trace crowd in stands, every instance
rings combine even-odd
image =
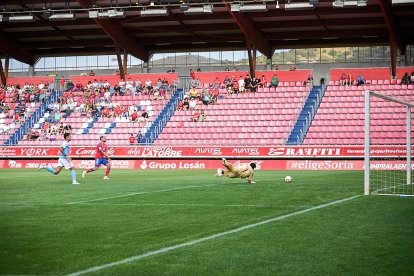
[[[158,79],[154,85],[149,78],[143,83],[138,79],[133,82],[130,77],[127,81],[121,80],[115,84],[111,84],[106,80],[99,80],[89,81],[85,87],[80,81],[75,84],[68,85],[68,90],[64,92],[56,103],[52,103],[47,107],[47,111],[52,115],[48,118],[54,118],[54,122],[59,122],[61,117],[69,117],[74,112],[80,112],[83,116],[98,117],[96,116],[109,117],[127,118],[131,121],[147,121],[149,118],[148,113],[140,107],[135,105],[126,106],[112,100],[112,96],[125,96],[150,95],[152,100],[156,101],[164,99],[167,95],[173,93],[177,87],[177,83],[169,84],[167,79]],[[141,114],[137,113],[141,110]]]
[[[142,138],[144,137],[142,133],[140,132],[136,135],[135,135],[131,133],[129,138],[128,139],[130,145],[134,145],[139,144]]]
[[[17,84],[0,85],[0,119],[5,118],[13,119],[14,123],[23,123],[26,119],[30,117],[32,110],[32,106],[27,104],[33,104],[39,102],[43,102],[50,94],[53,89],[54,85],[53,83],[49,84],[48,82],[40,82],[39,84],[27,83],[23,85]],[[5,128],[8,130],[3,132],[5,133],[8,132],[9,128]]]
[[[27,131],[25,137],[25,139],[31,141],[38,140],[42,141],[46,140],[55,141],[57,137],[62,135],[66,133],[72,133],[72,128],[70,124],[66,124],[55,122],[44,122],[41,127],[40,129],[32,128]]]
[[[339,80],[340,81],[340,85],[345,86],[350,86],[354,85],[358,86],[363,85],[365,84],[365,80],[363,75],[360,73],[357,78],[358,79],[354,80],[352,74],[347,74],[349,75],[342,74],[342,75]]]
[[[406,85],[413,85],[414,83],[414,70],[409,76],[409,74],[407,71],[403,76],[401,80],[401,84]]]

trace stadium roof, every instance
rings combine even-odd
[[[256,49],[270,58],[275,49],[344,46],[379,45],[394,45],[404,53],[407,44],[414,44],[414,4],[394,6],[387,0],[373,0],[345,1],[344,7],[333,7],[333,0],[309,0],[315,7],[285,10],[287,1],[236,1],[245,5],[257,5],[249,9],[261,9],[261,4],[266,3],[267,11],[230,11],[238,8],[230,0],[197,0],[193,1],[163,0],[154,1],[144,0],[79,0],[75,1],[55,0],[9,0],[0,6],[2,17],[0,36],[0,53],[29,64],[34,64],[38,57],[95,54],[115,54],[115,45],[142,60],[147,61],[153,53],[164,52],[251,49]],[[168,14],[164,16],[147,15],[142,17],[142,10],[150,11],[155,9],[166,9]],[[10,16],[33,15],[33,22],[24,22],[24,17],[11,22]],[[182,2],[188,3],[191,8],[198,8],[198,14],[182,11],[188,8]],[[89,12],[93,7],[99,14],[99,18],[90,18]],[[212,4],[212,14],[202,8],[205,3]],[[301,3],[307,6],[309,2],[302,0],[291,0],[290,3]],[[64,18],[63,12],[75,14],[73,18]],[[339,6],[344,0],[336,0]]]

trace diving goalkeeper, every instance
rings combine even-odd
[[[229,178],[239,178],[246,179],[247,183],[254,184],[253,177],[254,173],[253,171],[256,167],[256,163],[252,163],[238,167],[230,163],[224,158],[222,158],[222,162],[223,164],[227,169],[227,171],[223,171],[221,168],[217,169],[217,175],[218,177],[225,176]]]

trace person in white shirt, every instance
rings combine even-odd
[[[238,81],[239,91],[239,92],[243,93],[245,90],[245,84],[244,80],[242,76],[241,75]]]
[[[59,157],[57,166],[56,170],[43,164],[42,163],[38,169],[38,171],[44,169],[55,175],[58,175],[63,167],[66,169],[71,169],[72,183],[74,185],[81,184],[76,181],[76,171],[71,158],[69,157],[70,153],[70,147],[69,143],[71,140],[71,134],[67,133],[63,134],[64,140],[59,151],[60,156]]]
[[[191,99],[189,103],[189,108],[190,110],[194,110],[197,105],[197,99]]]

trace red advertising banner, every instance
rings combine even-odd
[[[255,160],[230,160],[234,165],[239,166],[253,162],[257,165],[256,170],[364,170],[364,161],[360,160]],[[183,170],[206,169],[211,169],[224,168],[220,160],[209,160],[205,159],[191,160],[181,160],[173,159],[167,160],[152,159],[148,160],[111,160],[112,168],[117,169],[155,170]],[[15,169],[37,169],[43,163],[53,168],[57,168],[57,160],[0,160],[0,168]],[[373,161],[371,164],[371,170],[405,170],[407,164],[403,161],[391,161]],[[94,160],[73,160],[74,167],[81,170],[94,167]],[[414,163],[411,168],[414,169]]]
[[[364,148],[361,146],[287,146],[265,147],[244,147],[240,146],[230,147],[161,147],[153,146],[143,147],[139,146],[123,147],[111,147],[109,143],[108,148],[108,152],[110,156],[122,158],[180,158],[184,157],[205,158],[219,157],[236,158],[267,158],[271,159],[290,158],[312,158],[316,157],[321,158],[364,157]],[[21,157],[26,158],[41,157],[45,158],[52,157],[59,157],[59,147],[18,147],[0,147],[0,158],[12,158]],[[405,147],[401,146],[377,146],[371,148],[372,156],[385,157],[404,157],[406,153]],[[96,147],[71,147],[71,157],[86,158],[93,157],[96,152]],[[414,155],[414,149],[412,149],[412,155]]]

